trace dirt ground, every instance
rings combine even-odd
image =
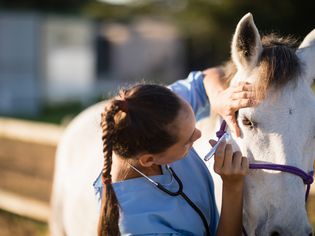
[[[22,217],[0,210],[0,235],[3,236],[48,236],[48,227],[46,223],[34,221],[26,218]]]

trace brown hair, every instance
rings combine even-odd
[[[175,132],[170,132],[169,127],[176,118],[180,109],[180,99],[172,91],[165,87],[158,85],[144,84],[146,85],[137,85],[129,89],[120,91],[119,95],[110,101],[102,114],[101,126],[103,133],[102,139],[103,143],[104,163],[102,175],[103,185],[102,201],[98,229],[98,235],[101,236],[107,235],[114,236],[120,235],[118,223],[119,219],[119,206],[111,181],[111,175],[112,153],[113,151],[123,158],[131,158],[143,152],[146,152],[154,154],[162,152],[175,143],[177,139]]]
[[[286,37],[281,37],[274,33],[272,33],[262,37],[262,42],[263,50],[258,62],[260,77],[256,82],[255,87],[256,95],[259,100],[265,97],[267,89],[271,87],[278,89],[284,86],[289,82],[298,79],[297,75],[301,72],[301,65],[296,53],[297,40],[290,36]],[[232,61],[228,61],[223,67],[224,73],[225,71],[226,82],[229,83],[236,73],[237,69],[235,65]]]
[[[257,88],[257,96],[261,98],[265,97],[266,92],[268,88],[272,87],[278,89],[282,87],[291,81],[295,81],[300,73],[301,69],[300,62],[296,54],[296,50],[297,40],[291,37],[281,37],[276,34],[272,33],[262,38],[263,50],[260,58],[259,67],[260,78],[256,86]]]

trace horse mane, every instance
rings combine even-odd
[[[255,85],[256,95],[259,99],[265,97],[267,89],[272,87],[276,89],[279,89],[286,85],[288,82],[297,80],[298,76],[301,71],[301,65],[299,59],[296,54],[297,44],[297,40],[290,36],[285,37],[281,37],[274,33],[262,36],[262,42],[263,50],[259,59],[258,64],[258,69],[260,76]],[[225,73],[225,78],[228,84],[232,79],[237,71],[236,65],[230,60],[222,66]]]

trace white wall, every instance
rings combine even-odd
[[[0,15],[0,114],[34,114],[38,112],[40,93],[38,71],[38,65],[39,63],[37,55],[38,51],[38,27],[39,29],[38,15],[27,13],[5,13],[1,12]]]
[[[42,24],[42,34],[43,45],[42,50],[44,61],[44,70],[43,72],[45,81],[44,92],[46,102],[51,103],[62,102],[72,100],[84,99],[85,96],[89,96],[91,92],[95,78],[94,69],[95,60],[94,41],[94,27],[91,21],[74,18],[47,17]]]

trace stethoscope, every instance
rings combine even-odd
[[[202,221],[206,231],[206,235],[209,236],[211,235],[209,226],[208,225],[206,218],[202,212],[189,198],[183,191],[183,186],[182,182],[171,167],[168,165],[166,165],[166,168],[169,172],[172,178],[170,184],[173,182],[173,176],[179,186],[178,190],[173,192],[164,187],[163,185],[155,181],[147,176],[135,167],[129,163],[128,163],[130,167],[140,174],[141,175],[152,184],[159,189],[165,193],[171,196],[182,196],[185,201],[190,205],[199,216],[200,217]]]

